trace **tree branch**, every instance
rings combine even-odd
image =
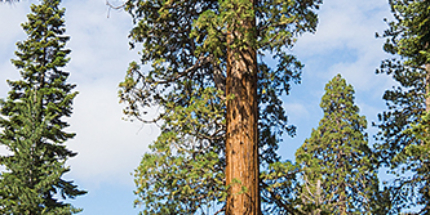
[[[110,16],[110,10],[112,9],[117,10],[122,9],[124,8],[126,4],[125,2],[122,4],[118,6],[115,6],[110,3],[109,0],[106,0],[106,4],[109,8],[107,16],[108,19]]]
[[[110,3],[109,0],[106,0],[106,5],[110,7],[108,8],[115,9],[116,10],[121,9],[125,7],[126,3],[124,3],[118,6],[115,6]]]
[[[224,211],[225,211],[226,207],[225,204],[221,209],[217,211],[214,215],[216,215]]]

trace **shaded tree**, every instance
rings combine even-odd
[[[17,43],[18,49],[16,53],[17,58],[11,61],[20,72],[22,79],[15,81],[7,81],[11,88],[6,99],[0,100],[0,144],[4,146],[10,151],[9,155],[0,156],[0,164],[7,169],[0,174],[0,214],[72,214],[81,211],[63,200],[85,194],[87,192],[79,190],[73,182],[63,179],[63,175],[70,170],[65,164],[68,158],[77,155],[65,147],[65,142],[76,135],[63,130],[70,125],[64,121],[64,117],[69,117],[72,112],[72,102],[77,93],[72,91],[76,86],[65,82],[70,74],[62,69],[70,59],[66,57],[70,52],[65,46],[70,37],[63,35],[65,31],[64,22],[64,9],[59,8],[60,0],[44,0],[38,5],[32,5],[28,20],[22,27],[28,36],[25,41]]]
[[[428,181],[424,175],[428,175],[428,172],[422,172],[422,168],[427,169],[428,161],[418,149],[427,143],[418,138],[413,132],[408,132],[412,125],[418,124],[424,112],[430,110],[430,98],[427,96],[430,78],[430,56],[429,51],[430,33],[430,2],[418,0],[389,0],[391,10],[394,16],[394,21],[388,22],[389,27],[382,36],[386,41],[383,49],[394,57],[383,61],[377,73],[384,73],[393,77],[398,85],[386,91],[383,97],[389,109],[378,115],[379,121],[376,125],[380,130],[376,137],[378,142],[375,147],[381,165],[385,165],[391,168],[390,172],[396,175],[396,179],[390,184],[394,208],[392,212],[397,213],[402,209],[412,206],[416,203],[423,205],[428,205],[428,200],[424,191],[424,187],[429,186]],[[409,172],[410,177],[403,172]],[[411,151],[411,147],[415,149]]]
[[[297,1],[241,1],[237,0],[217,1],[186,0],[180,1],[145,1],[129,0],[124,7],[133,17],[135,25],[130,34],[132,47],[142,44],[141,63],[131,63],[125,79],[120,85],[120,99],[127,104],[125,114],[146,123],[160,123],[161,134],[151,146],[151,152],[145,155],[135,174],[138,199],[135,204],[145,204],[144,214],[174,214],[211,213],[205,210],[216,204],[220,212],[234,214],[248,210],[249,214],[259,214],[261,190],[263,186],[259,181],[259,168],[267,168],[280,160],[276,152],[283,133],[294,134],[294,127],[287,124],[287,117],[282,105],[281,95],[288,94],[292,83],[299,83],[302,64],[288,51],[301,33],[315,31],[317,20],[313,10],[322,2],[313,0]],[[266,53],[278,62],[270,67],[262,58]],[[156,107],[160,108],[155,118],[148,118],[147,110]],[[275,203],[274,196],[265,191],[265,199]],[[142,71],[141,65],[150,64],[148,71]],[[291,207],[287,205],[276,204],[273,207]]]

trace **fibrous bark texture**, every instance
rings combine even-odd
[[[244,48],[237,47],[228,49],[227,85],[226,89],[227,101],[227,115],[226,164],[226,182],[229,187],[228,192],[226,212],[227,215],[256,215],[260,214],[259,186],[257,122],[258,117],[257,94],[257,64],[256,51],[250,44]],[[241,30],[235,30],[235,26],[229,33],[228,38],[228,43],[231,44],[238,40],[242,39],[246,33],[252,34],[255,23],[255,19],[246,19],[242,21]]]

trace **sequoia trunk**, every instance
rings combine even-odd
[[[255,47],[251,41],[244,49],[229,47],[227,52],[227,78],[226,82],[227,110],[226,122],[227,126],[226,145],[226,184],[229,186],[226,207],[226,215],[257,215],[261,214],[260,210],[259,187],[258,145],[257,126],[258,113],[257,98],[257,60]],[[244,41],[244,35],[249,34],[255,35],[254,31],[255,27],[255,18],[249,18],[238,22],[242,26],[235,26],[234,22],[228,36],[227,42],[231,44],[238,41]]]

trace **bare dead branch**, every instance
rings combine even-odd
[[[109,8],[117,10],[122,9],[125,7],[126,3],[124,3],[118,6],[115,6],[110,3],[109,0],[106,0],[106,5],[110,7]]]
[[[108,7],[108,11],[107,18],[111,17],[110,16],[110,10],[112,9],[117,10],[122,9],[124,8],[126,4],[125,2],[122,4],[118,6],[115,6],[108,1],[110,0],[106,0],[106,4]]]
[[[214,215],[216,215],[220,213],[225,211],[226,207],[225,204],[221,209],[217,211]]]

